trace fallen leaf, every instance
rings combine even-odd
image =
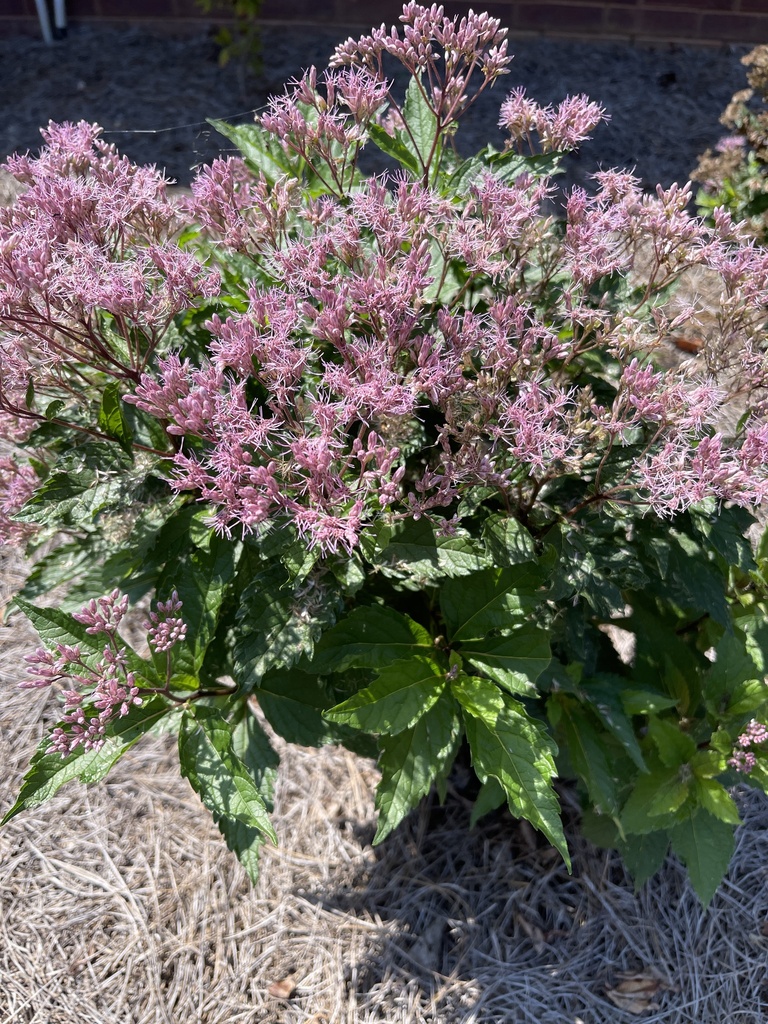
[[[608,999],[621,1009],[636,1016],[659,1008],[659,1004],[652,999],[662,990],[674,990],[674,987],[653,973],[649,972],[620,973],[618,976],[622,979],[615,987],[606,986],[605,993]]]
[[[283,978],[268,985],[267,991],[270,997],[285,1000],[291,999],[296,990],[296,983],[298,975],[294,973]]]

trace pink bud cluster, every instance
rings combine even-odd
[[[148,619],[142,624],[148,633],[149,642],[156,652],[160,653],[169,651],[178,643],[185,639],[187,628],[186,623],[175,614],[182,609],[182,601],[178,598],[178,593],[174,590],[167,602],[158,602],[156,611],[151,611]]]
[[[65,681],[75,685],[63,690],[64,710],[60,724],[52,733],[48,753],[60,753],[64,758],[81,746],[86,750],[98,750],[105,744],[107,726],[114,718],[127,716],[131,706],[143,704],[134,674],[127,667],[127,649],[117,642],[117,628],[127,609],[127,598],[119,598],[119,592],[113,591],[109,596],[88,603],[74,618],[87,626],[86,632],[92,635],[105,634],[108,639],[100,659],[95,662],[81,651],[80,647],[55,642],[53,651],[40,647],[26,658],[30,678],[19,685],[23,688],[38,688]]]
[[[118,628],[128,609],[128,598],[115,589],[108,595],[88,602],[73,618],[86,627],[86,633],[94,636],[103,634],[107,640],[99,660],[83,652],[80,645],[54,644],[51,650],[41,647],[25,657],[30,677],[18,685],[23,688],[41,688],[56,684],[69,684],[62,691],[64,709],[60,725],[53,731],[48,752],[67,756],[81,746],[86,750],[99,750],[106,741],[107,727],[113,719],[126,716],[132,706],[140,706],[143,701],[134,673],[128,669],[128,649],[119,641]],[[177,615],[183,605],[174,590],[168,601],[158,603],[156,612],[150,612],[150,620],[144,623],[150,643],[158,653],[168,651],[186,635],[186,625]]]
[[[749,748],[760,745],[768,741],[768,727],[764,724],[752,719],[747,726],[745,732],[739,736],[731,758],[727,762],[730,767],[743,774],[749,774],[756,767],[757,761],[755,753]]]

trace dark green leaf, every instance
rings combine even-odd
[[[597,811],[614,817],[619,811],[617,785],[608,762],[604,741],[591,715],[575,699],[564,697],[557,701],[561,708],[560,727],[563,731],[572,767],[585,783],[591,802]]]
[[[183,605],[180,614],[187,626],[186,639],[173,651],[174,669],[192,675],[197,675],[205,657],[205,652],[215,633],[219,612],[228,587],[235,574],[239,545],[223,537],[211,538],[209,549],[187,548],[168,561],[157,584],[158,597],[166,600],[175,589]]]
[[[432,785],[446,770],[453,758],[460,733],[460,726],[455,703],[446,689],[435,704],[413,726],[393,736],[384,736],[380,741],[382,753],[379,762],[381,778],[376,795],[376,806],[379,813],[379,821],[373,844],[381,842],[419,802],[429,791]]]
[[[619,840],[618,849],[627,868],[633,879],[636,891],[658,872],[664,864],[669,847],[669,835],[664,829],[644,835],[633,835],[630,840],[626,841]]]
[[[289,573],[281,563],[273,564],[261,571],[243,593],[237,616],[237,639],[235,645],[235,670],[238,684],[248,691],[258,686],[265,673],[276,668],[289,668],[303,655],[311,657],[316,641],[323,629],[335,621],[338,600],[335,592],[308,594],[301,595],[289,578]]]
[[[149,697],[139,706],[132,706],[127,715],[114,721],[108,726],[106,742],[100,750],[84,750],[81,746],[64,758],[58,753],[47,753],[50,742],[49,735],[44,738],[32,758],[16,802],[3,818],[0,824],[4,824],[20,812],[37,806],[49,799],[64,785],[76,779],[88,785],[101,780],[128,749],[144,734],[148,732],[165,716],[174,709],[159,697]]]
[[[379,553],[368,557],[370,561],[388,575],[411,581],[418,590],[427,582],[453,576],[463,576],[489,566],[489,558],[465,531],[459,529],[452,536],[438,536],[432,524],[423,518],[417,521],[410,519],[386,532],[387,541],[381,545]]]
[[[472,809],[470,817],[470,828],[472,828],[486,815],[506,804],[507,796],[505,791],[498,780],[494,776],[489,776],[481,787]]]
[[[259,126],[254,124],[240,125],[230,125],[223,121],[215,119],[207,119],[214,129],[234,143],[241,152],[246,163],[257,176],[262,173],[270,185],[274,185],[277,180],[287,175],[292,176],[295,169],[294,165],[284,152],[276,139]]]
[[[689,762],[696,752],[696,743],[692,737],[684,732],[673,722],[652,716],[647,724],[650,737],[656,745],[660,760],[668,767],[678,767]]]
[[[593,678],[584,681],[581,690],[606,727],[619,741],[637,767],[643,772],[648,771],[631,722],[623,706],[623,688],[626,684],[626,680],[620,676],[607,673],[599,673]]]
[[[438,133],[438,124],[436,116],[429,106],[424,93],[425,87],[420,76],[413,76],[407,89],[403,107],[403,116],[407,129],[398,133],[401,140],[418,160],[419,169],[426,168],[434,155],[433,150]]]
[[[440,602],[442,611],[453,640],[460,641],[483,637],[492,630],[509,630],[520,624],[520,620],[529,615],[543,599],[538,592],[543,577],[536,563],[530,562],[509,567],[487,569],[469,576],[447,581],[440,589]]]
[[[117,381],[112,381],[105,387],[98,416],[98,427],[109,436],[115,438],[126,453],[130,455],[132,450],[132,434],[123,412],[122,402],[119,391],[119,385]]]
[[[689,792],[689,782],[683,775],[678,767],[667,767],[657,762],[648,773],[637,777],[633,790],[625,804],[620,817],[623,829],[630,834],[645,834],[672,826],[681,818],[676,813],[687,799]]]
[[[17,596],[14,603],[29,619],[39,635],[45,647],[53,652],[57,651],[57,644],[79,647],[85,663],[90,667],[104,658],[104,649],[107,642],[105,634],[90,634],[86,632],[87,626],[78,622],[70,615],[56,608],[39,608]],[[139,657],[132,649],[124,645],[127,669],[135,674],[138,685],[155,686],[162,685],[153,665]]]
[[[705,907],[709,904],[727,871],[734,849],[733,827],[702,809],[690,811],[687,817],[671,830],[670,835],[673,850],[686,866],[693,887]]]
[[[496,514],[488,518],[483,526],[482,534],[484,543],[495,566],[511,566],[535,560],[535,544],[530,534],[522,524],[512,516]]]
[[[357,607],[347,616],[326,632],[316,646],[312,664],[313,670],[322,673],[331,671],[342,672],[351,667],[368,668],[381,668],[395,661],[400,661],[413,656],[431,655],[435,649],[434,642],[426,630],[410,618],[384,606],[372,605]]]
[[[420,173],[420,165],[415,157],[399,138],[391,136],[381,126],[371,123],[367,128],[369,136],[374,143],[382,152],[396,160],[402,167],[416,176]]]

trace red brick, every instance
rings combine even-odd
[[[126,19],[159,18],[166,17],[174,12],[170,0],[100,0],[100,12],[104,17]],[[76,16],[73,9],[72,17]]]
[[[570,32],[599,33],[603,23],[603,9],[598,6],[567,6],[561,3],[539,3],[537,4],[520,4],[517,9],[516,27],[525,30],[536,30],[544,32],[559,33]]]
[[[627,8],[607,8],[605,14],[604,27],[607,33],[623,35],[630,37],[634,36],[638,33],[639,25],[638,10]]]
[[[638,14],[638,30],[641,35],[653,38],[694,40],[700,35],[700,16],[694,11],[649,9],[644,8]]]
[[[707,14],[702,16],[701,37],[724,42],[763,43],[768,42],[768,12],[765,16],[734,13],[730,14]]]
[[[740,0],[739,6],[739,10],[743,12],[761,14],[768,14],[768,0]]]

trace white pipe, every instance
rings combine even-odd
[[[35,0],[36,6],[44,41],[48,44],[52,44],[54,40],[46,0]]]
[[[67,24],[65,5],[65,0],[54,0],[54,23],[57,30],[61,33],[66,32]]]

